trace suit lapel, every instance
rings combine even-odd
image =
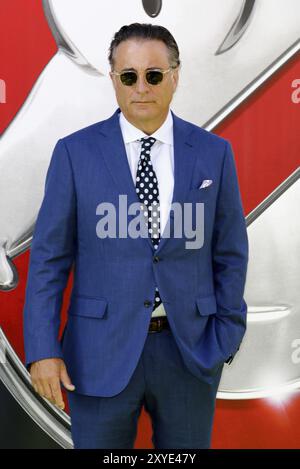
[[[122,135],[121,129],[119,123],[119,118],[120,108],[118,108],[112,116],[101,125],[100,132],[102,136],[99,146],[104,159],[110,173],[116,185],[119,194],[127,194],[127,207],[134,203],[140,204],[140,201],[136,192],[135,184],[132,177],[127,157],[126,150]],[[154,250],[150,237],[148,235],[147,241],[152,249]],[[129,219],[134,218],[136,215],[128,215]]]
[[[132,178],[125,147],[119,122],[119,118],[120,108],[118,108],[113,115],[102,124],[99,131],[105,137],[101,139],[100,148],[104,159],[118,190],[119,194],[127,194],[127,207],[134,202],[139,204],[140,201],[136,192],[135,183]],[[196,153],[193,147],[191,136],[192,129],[190,124],[178,117],[171,111],[173,119],[174,147],[174,188],[173,192],[172,203],[184,201],[187,193],[190,187],[193,171],[196,160]],[[173,232],[173,223],[174,217],[173,210],[169,212],[168,223],[170,223],[170,236]],[[168,240],[162,236],[155,252],[158,253]],[[154,253],[154,248],[150,236],[148,236],[147,241]]]
[[[174,151],[174,187],[172,200],[172,204],[176,202],[181,203],[185,201],[187,193],[190,189],[193,172],[196,160],[196,153],[193,147],[191,136],[192,128],[190,124],[177,116],[171,111],[173,119]],[[174,214],[172,210],[170,210],[166,228],[170,223],[170,237],[172,238],[174,231]],[[160,252],[169,238],[164,237],[166,230],[165,228],[155,253]]]

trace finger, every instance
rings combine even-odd
[[[53,403],[53,399],[50,385],[49,384],[48,380],[43,380],[42,385],[43,387],[44,397],[49,400],[49,401]]]
[[[38,386],[34,383],[32,383],[32,385],[36,393],[39,393],[38,388]]]
[[[63,367],[61,371],[60,380],[61,378],[62,383],[67,390],[72,391],[76,388],[75,387],[71,382],[71,380],[69,376],[65,367]]]
[[[45,395],[45,392],[41,380],[36,380],[36,384],[35,385],[37,389],[38,394],[42,397],[46,396]]]
[[[55,405],[56,405],[63,410],[65,406],[62,395],[59,379],[57,377],[50,382],[50,386],[52,395]]]

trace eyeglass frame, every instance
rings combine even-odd
[[[180,66],[178,65],[174,66],[170,66],[168,69],[164,70],[159,68],[150,68],[143,71],[145,77],[147,72],[152,71],[158,71],[162,73],[163,75],[163,79],[158,84],[162,83],[164,78],[164,75],[169,72],[173,70],[175,70]],[[120,77],[123,73],[130,72],[132,72],[136,73],[137,77],[138,78],[140,74],[135,70],[133,69],[125,69],[121,72],[113,71],[108,72],[112,75],[115,75]],[[147,84],[153,86],[157,86],[157,84],[155,85],[148,82],[147,79],[145,80]],[[133,86],[131,85],[125,85],[120,78],[120,83],[124,86]],[[138,82],[136,82],[132,84],[134,85]]]

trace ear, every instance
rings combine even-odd
[[[110,76],[114,89],[116,89],[115,76],[115,74],[114,76],[110,70],[109,75]]]
[[[172,74],[172,79],[174,92],[175,92],[178,84],[179,78],[179,67],[173,71]]]

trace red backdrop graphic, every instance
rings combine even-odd
[[[300,62],[299,55],[293,58],[278,71],[220,125],[212,131],[231,141],[235,156],[245,215],[251,211],[299,166],[300,142],[299,120],[300,104],[292,102],[292,82],[300,76]],[[0,78],[6,82],[6,103],[0,104],[0,132],[2,133],[19,110],[43,68],[56,51],[56,45],[45,19],[41,1],[9,0],[1,0],[0,57]],[[290,399],[277,405],[268,399],[230,400],[217,400],[212,443],[212,448],[300,448],[300,390],[294,392]],[[1,326],[20,358],[24,359],[22,331],[22,315],[29,257],[29,250],[14,260],[20,275],[20,283],[14,291],[0,293]],[[139,421],[138,433],[135,448],[152,448],[151,437],[151,423],[147,413],[143,411]],[[72,277],[70,277],[64,298],[62,329],[66,318],[66,307],[69,299]]]

